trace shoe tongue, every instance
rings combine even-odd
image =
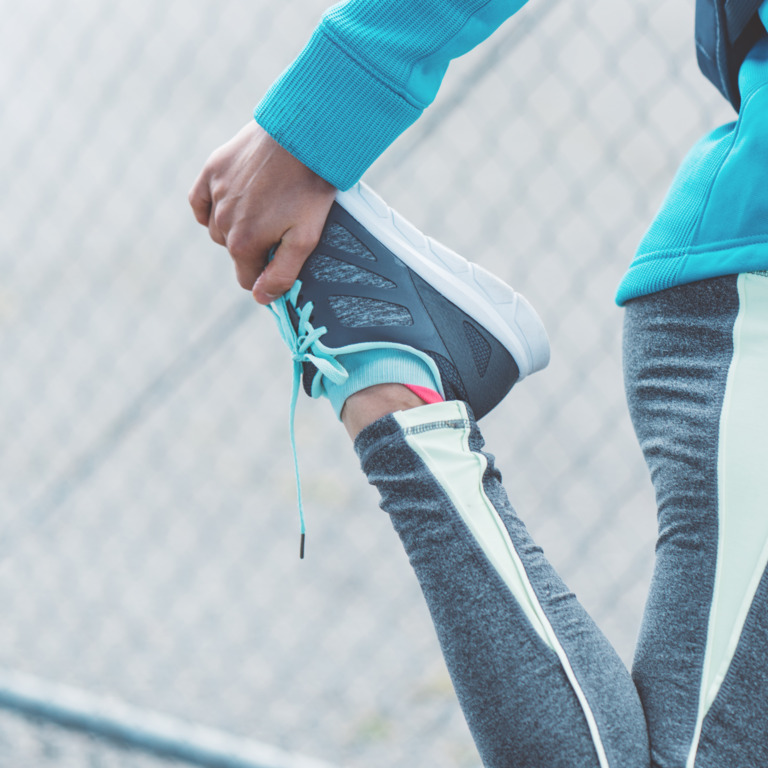
[[[307,396],[312,397],[312,383],[318,372],[317,367],[311,362],[304,362],[302,366],[303,370],[302,379],[302,386]]]

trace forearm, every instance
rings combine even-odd
[[[450,62],[475,47],[525,4],[526,0],[352,0],[327,10],[305,49],[277,81],[255,109],[256,121],[293,155],[340,190],[352,186],[380,154],[417,119],[435,97]]]

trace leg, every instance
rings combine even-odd
[[[509,503],[491,457],[482,452],[482,438],[466,404],[454,401],[393,413],[361,431],[355,443],[365,473],[381,493],[382,502],[402,540],[425,595],[457,694],[485,765],[539,768],[640,767],[648,765],[646,728],[634,685],[619,658],[535,545]],[[354,419],[358,411],[348,402],[344,420]]]
[[[631,414],[656,489],[659,519],[657,562],[634,665],[634,675],[646,713],[652,750],[652,765],[661,768],[757,768],[768,764],[768,522],[763,477],[768,466],[768,412],[764,406],[768,376],[768,277],[757,275],[727,276],[675,288],[631,302],[627,308],[625,331],[625,371]]]
[[[301,372],[308,394],[328,397],[353,436],[363,465],[403,541],[430,608],[455,686],[484,762],[494,768],[648,768],[647,731],[636,690],[620,660],[536,547],[510,506],[472,416],[488,414],[516,382],[546,365],[550,353],[542,322],[524,298],[496,278],[418,232],[364,186],[338,196],[320,242],[291,291],[273,308],[295,364],[294,399]],[[441,402],[415,409],[413,393],[397,384],[418,387]]]

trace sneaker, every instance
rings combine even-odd
[[[503,399],[515,383],[546,366],[549,360],[549,342],[541,320],[525,298],[480,266],[473,264],[419,231],[392,209],[366,185],[359,183],[349,191],[338,193],[329,215],[320,242],[303,267],[293,288],[274,305],[284,338],[303,367],[304,390],[312,397],[329,396],[339,414],[345,397],[373,383],[421,384],[407,379],[407,372],[378,371],[377,379],[391,375],[390,381],[366,379],[350,382],[345,361],[353,361],[352,354],[369,353],[369,360],[394,349],[431,372],[432,386],[446,399],[465,400],[479,420]]]

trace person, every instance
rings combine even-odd
[[[461,706],[485,766],[535,768],[764,768],[768,763],[768,521],[762,476],[768,463],[768,186],[764,183],[768,152],[768,34],[756,41],[739,72],[739,119],[706,135],[685,158],[619,289],[616,301],[624,307],[624,372],[630,414],[656,490],[659,529],[656,562],[631,676],[605,638],[536,546],[505,495],[491,456],[485,453],[476,418],[490,411],[516,381],[547,364],[547,338],[533,309],[512,289],[417,231],[358,181],[368,166],[432,101],[449,62],[489,36],[525,0],[350,0],[327,11],[304,50],[261,100],[253,120],[209,158],[189,195],[196,218],[233,257],[239,284],[272,309],[309,395],[328,396],[353,439],[362,467],[399,534],[424,593]],[[759,14],[768,23],[768,2]]]

